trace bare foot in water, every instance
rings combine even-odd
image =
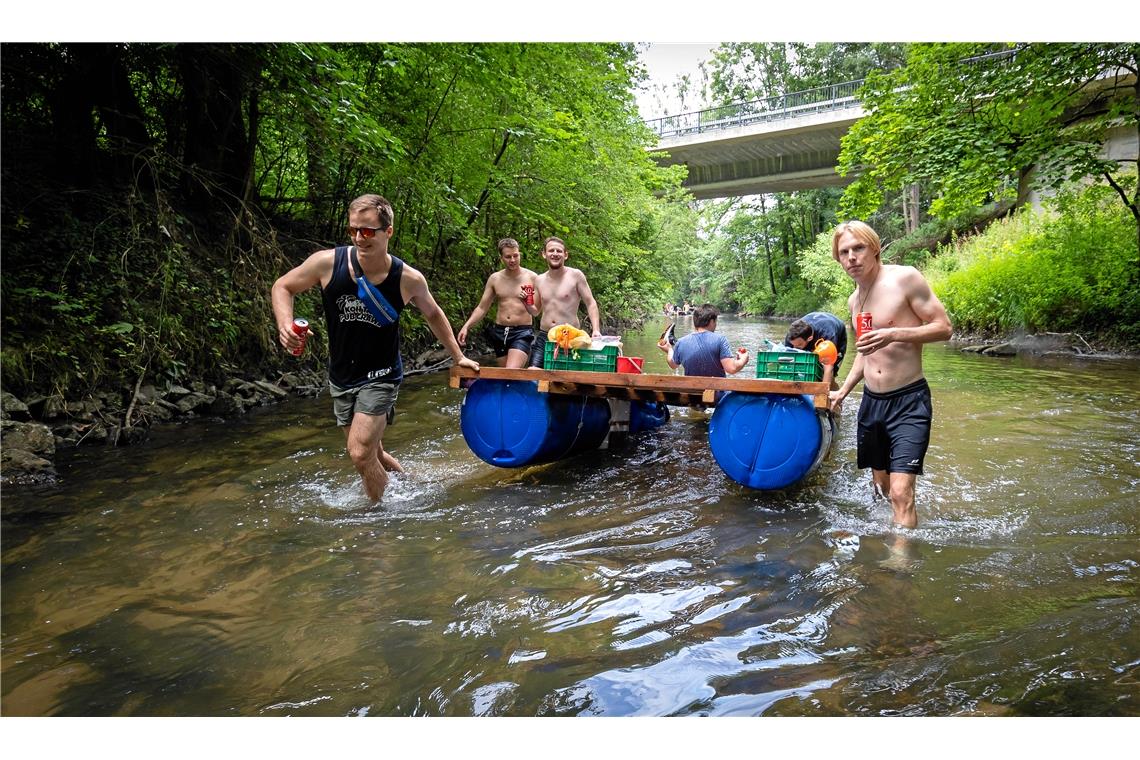
[[[916,548],[906,536],[896,534],[893,541],[887,543],[888,557],[879,562],[879,566],[888,570],[907,573],[914,572],[920,564],[918,553]]]

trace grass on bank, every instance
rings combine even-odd
[[[948,311],[957,334],[1006,335],[1024,333],[1075,332],[1115,349],[1134,350],[1140,347],[1140,254],[1137,250],[1135,222],[1112,189],[1100,185],[1065,191],[1046,201],[1041,209],[1026,208],[988,225],[982,233],[956,237],[923,256],[903,237],[884,251],[884,262],[919,266]],[[831,256],[831,232],[821,234],[799,258],[800,274],[815,296],[813,309],[827,310],[848,321],[846,301],[854,285]],[[929,231],[921,229],[914,235],[929,238]]]

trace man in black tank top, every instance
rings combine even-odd
[[[348,453],[363,480],[366,495],[374,502],[380,499],[389,481],[388,471],[403,471],[399,462],[383,448],[382,437],[403,376],[400,348],[399,315],[408,303],[417,306],[433,333],[451,354],[456,365],[478,370],[480,365],[463,355],[446,316],[434,299],[422,274],[387,251],[394,230],[392,205],[380,195],[368,194],[355,199],[348,207],[348,233],[354,245],[319,251],[275,281],[271,294],[279,341],[286,351],[300,355],[305,339],[294,330],[293,301],[296,295],[317,285],[321,286],[329,343],[329,383],[338,425],[345,431]],[[375,298],[384,302],[379,315],[359,297],[362,276],[372,285]]]

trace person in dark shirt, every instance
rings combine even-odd
[[[431,294],[424,275],[388,252],[394,220],[392,205],[380,195],[368,194],[353,200],[348,207],[348,234],[354,245],[318,251],[274,282],[271,298],[280,344],[291,353],[303,350],[303,338],[293,330],[295,296],[317,285],[321,286],[329,344],[329,383],[338,425],[345,431],[348,453],[361,477],[369,500],[379,501],[389,481],[388,471],[403,471],[398,461],[383,449],[382,438],[403,377],[400,349],[399,315],[405,306],[413,303],[422,313],[425,321],[458,366],[479,370],[479,365],[462,353],[447,317]]]
[[[837,375],[846,350],[847,342],[845,325],[839,318],[829,313],[821,312],[812,312],[791,323],[784,339],[784,345],[813,352],[823,339],[831,342],[836,346],[837,356],[833,366],[824,365],[824,382],[828,382],[832,390],[838,389]]]

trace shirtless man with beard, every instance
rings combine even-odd
[[[544,242],[543,257],[549,269],[535,279],[542,310],[540,325],[541,334],[536,337],[531,351],[530,366],[540,368],[544,366],[545,334],[554,326],[564,324],[580,327],[578,311],[580,305],[584,303],[591,325],[591,333],[594,338],[600,337],[600,317],[598,307],[583,271],[565,265],[568,254],[564,241],[556,237],[549,237]]]

